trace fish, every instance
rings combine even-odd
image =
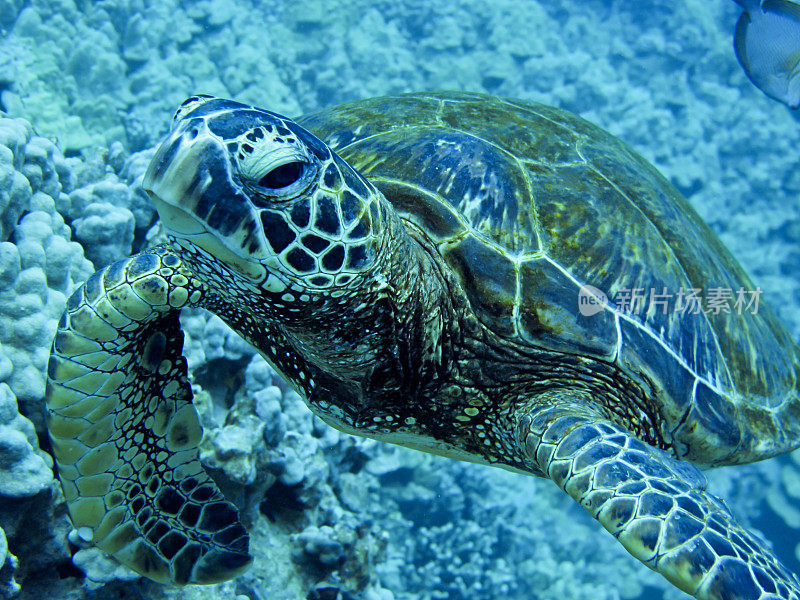
[[[800,108],[800,3],[791,0],[735,0],[744,10],[737,23],[734,36],[734,48],[738,60],[751,82],[768,96],[789,106],[794,109]]]

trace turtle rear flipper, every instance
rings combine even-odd
[[[539,407],[522,416],[517,427],[518,440],[524,452],[541,471],[578,502],[611,533],[632,555],[685,592],[699,599],[716,600],[724,599],[757,600],[766,598],[797,599],[800,595],[800,583],[759,540],[739,525],[723,502],[706,491],[706,479],[696,467],[680,461],[634,437],[624,429],[591,413],[589,408],[584,404]]]
[[[163,248],[124,259],[96,273],[72,295],[57,330],[49,363],[46,402],[48,429],[64,494],[74,528],[88,530],[94,544],[133,570],[162,583],[216,583],[236,576],[250,565],[249,540],[235,507],[227,502],[199,463],[198,448],[202,433],[188,378],[178,314],[184,306],[201,304],[205,290],[175,256]]]

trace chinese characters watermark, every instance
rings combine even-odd
[[[742,314],[746,312],[757,315],[762,291],[759,286],[754,290],[747,290],[742,287],[735,289],[722,287],[696,288],[682,287],[676,291],[670,291],[666,288],[620,288],[610,299],[602,290],[590,285],[585,285],[580,288],[578,296],[578,308],[581,315],[588,317],[601,312],[605,306],[612,306],[621,313],[630,315],[665,314],[672,312],[684,314]]]

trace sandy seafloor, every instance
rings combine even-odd
[[[165,132],[173,109],[189,94],[203,92],[234,98],[292,116],[357,97],[427,89],[476,90],[553,104],[579,113],[629,142],[677,185],[759,284],[766,299],[800,341],[800,116],[752,87],[734,58],[731,35],[740,9],[730,0],[619,0],[287,1],[0,0],[0,277],[0,521],[8,547],[0,541],[0,596],[14,598],[213,598],[245,600],[302,598],[321,581],[365,599],[652,599],[685,597],[626,554],[602,529],[550,483],[342,436],[317,422],[253,352],[216,319],[198,311],[183,317],[197,403],[206,429],[201,458],[245,514],[253,535],[254,567],[237,580],[211,588],[168,588],[139,579],[72,535],[47,455],[39,449],[44,369],[52,334],[66,295],[95,269],[144,247],[156,232],[154,211],[137,187],[153,146]],[[712,490],[726,499],[743,522],[761,531],[785,562],[800,572],[800,454],[753,465],[710,472]]]

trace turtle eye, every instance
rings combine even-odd
[[[306,167],[304,162],[299,161],[292,161],[276,167],[263,176],[257,183],[264,188],[276,190],[282,189],[291,185],[298,181],[303,176]]]

